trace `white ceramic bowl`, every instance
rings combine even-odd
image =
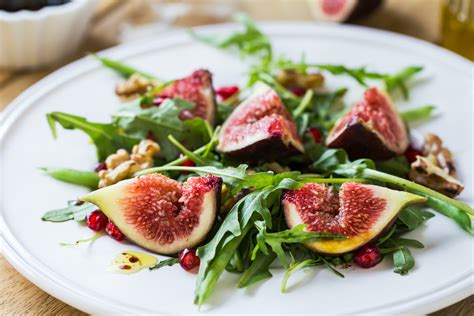
[[[66,4],[55,6],[46,6],[37,11],[22,10],[17,12],[0,11],[0,68],[35,68],[56,63],[75,51],[83,38],[86,28],[97,2],[93,0],[74,0]]]

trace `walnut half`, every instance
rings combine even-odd
[[[450,150],[443,146],[442,140],[437,136],[433,134],[426,134],[422,150],[423,156],[417,156],[417,160],[411,164],[411,169],[409,173],[409,178],[414,181],[425,186],[451,197],[454,197],[460,194],[464,188],[461,182],[456,177],[456,169],[455,171],[453,156]]]
[[[416,182],[448,196],[453,197],[459,195],[464,188],[462,184],[458,180],[436,165],[426,157],[417,156],[417,160],[412,163],[410,172],[409,173],[409,178]]]
[[[132,100],[144,94],[158,85],[155,81],[146,78],[136,73],[131,76],[125,81],[117,84],[115,92],[122,100],[127,101]]]
[[[293,69],[286,69],[280,71],[277,75],[277,81],[281,84],[287,88],[294,87],[300,87],[306,89],[316,89],[320,87],[324,84],[324,76],[319,73],[309,73],[309,74]]]
[[[120,149],[114,154],[107,157],[106,161],[107,170],[101,170],[98,174],[100,179],[99,182],[99,188],[111,185],[130,177],[136,172],[153,166],[154,160],[154,156],[160,152],[160,147],[156,142],[147,139],[142,141],[133,147],[131,156],[125,149]]]

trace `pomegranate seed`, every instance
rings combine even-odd
[[[109,221],[108,221],[107,225],[106,223],[105,231],[109,236],[117,241],[121,241],[124,240],[125,236],[123,234],[113,222]]]
[[[106,227],[108,220],[107,216],[99,210],[96,210],[92,212],[86,217],[86,223],[89,228],[94,231],[100,231],[104,229]]]
[[[107,166],[105,162],[101,162],[96,166],[97,167],[93,170],[98,173],[99,172],[103,170],[107,170]]]
[[[181,164],[181,166],[192,167],[196,166],[196,164],[190,159],[189,159],[185,161]]]
[[[146,134],[146,139],[154,141],[156,141],[156,139],[152,131],[148,131],[147,136]]]
[[[422,156],[422,152],[416,149],[411,146],[410,145],[404,154],[407,160],[410,164],[417,160],[416,156]]]
[[[320,131],[316,128],[315,128],[312,127],[307,129],[307,132],[310,133],[313,139],[316,143],[322,143],[322,137]]]
[[[180,252],[178,256],[179,258],[179,262],[182,268],[187,271],[190,271],[194,269],[199,266],[200,262],[200,258],[196,255],[196,250],[191,248],[186,248]]]
[[[295,95],[299,97],[303,97],[305,94],[306,93],[306,89],[305,89],[301,87],[296,87],[297,86],[293,87],[290,87],[289,90]]]
[[[169,96],[165,95],[160,95],[156,97],[153,101],[153,105],[156,106],[160,106],[165,100],[170,98]]]
[[[229,98],[240,91],[238,86],[224,86],[216,89],[216,94],[223,100],[225,100]]]
[[[376,246],[372,245],[367,245],[363,247],[355,254],[355,255],[353,259],[354,262],[359,266],[363,268],[370,268],[376,265],[381,261],[382,257],[382,256],[379,250]]]

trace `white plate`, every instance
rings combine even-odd
[[[74,222],[59,224],[41,222],[40,217],[47,210],[64,206],[65,202],[86,192],[78,187],[61,183],[41,174],[36,168],[40,166],[65,166],[87,169],[93,168],[96,160],[95,151],[81,132],[59,129],[59,140],[53,141],[44,114],[51,111],[63,111],[83,116],[95,121],[108,121],[109,115],[118,105],[113,89],[118,77],[91,58],[85,58],[61,69],[33,86],[13,102],[6,111],[1,128],[2,142],[2,217],[0,222],[4,255],[19,271],[40,287],[60,299],[88,313],[145,313],[168,312],[176,313],[197,312],[193,302],[195,275],[183,272],[179,267],[166,268],[152,272],[145,271],[132,275],[117,275],[106,270],[110,262],[120,251],[135,247],[102,237],[92,245],[73,248],[58,247],[58,241],[71,241],[92,235],[90,231]],[[432,312],[464,298],[473,293],[473,239],[440,214],[413,235],[422,240],[427,248],[413,251],[417,266],[407,277],[392,273],[390,258],[372,270],[351,269],[346,271],[344,280],[323,269],[299,274],[290,280],[289,293],[280,294],[281,270],[275,270],[273,279],[244,291],[234,288],[238,276],[225,273],[205,310],[209,312],[244,312],[253,313],[274,312],[359,313]],[[467,187],[460,198],[473,205],[473,148],[472,63],[428,43],[403,36],[359,27],[287,23],[263,25],[274,43],[276,56],[281,53],[297,59],[305,51],[307,60],[322,63],[341,63],[352,66],[367,65],[374,70],[389,72],[413,64],[426,66],[420,84],[413,89],[410,101],[399,105],[401,109],[426,104],[437,104],[442,115],[419,129],[438,133],[455,153],[460,176]],[[209,68],[214,74],[216,85],[235,83],[247,68],[235,56],[221,52],[192,41],[187,34],[177,32],[146,42],[114,48],[106,52],[106,56],[121,59],[166,78],[175,78],[186,74],[199,67]],[[349,84],[355,86],[352,81],[339,78],[328,82],[333,87]],[[225,25],[200,29],[206,32],[229,30],[234,26]]]

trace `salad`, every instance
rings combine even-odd
[[[90,193],[68,203],[65,208],[46,212],[41,220],[52,222],[79,221],[96,233],[92,237],[75,243],[92,242],[97,238],[107,235],[120,242],[126,239],[152,253],[167,256],[159,259],[149,254],[123,253],[118,260],[117,270],[138,271],[137,264],[155,271],[178,263],[185,271],[197,271],[194,303],[200,306],[207,301],[224,271],[240,274],[239,288],[247,287],[272,277],[270,266],[286,268],[280,291],[285,292],[288,279],[299,270],[311,267],[328,268],[341,278],[348,265],[369,269],[385,259],[393,261],[393,272],[407,275],[416,263],[409,249],[424,247],[421,241],[405,238],[405,234],[416,229],[438,213],[449,218],[462,230],[472,235],[471,217],[474,213],[472,207],[454,198],[464,189],[457,177],[453,155],[438,136],[428,133],[421,142],[411,141],[409,125],[431,119],[435,108],[429,105],[406,111],[398,110],[394,102],[401,98],[408,99],[410,83],[423,67],[409,66],[395,73],[372,72],[365,67],[352,68],[342,65],[317,63],[274,56],[270,39],[245,15],[236,18],[242,25],[242,29],[233,33],[208,36],[191,32],[195,40],[238,55],[248,61],[247,82],[244,86],[213,87],[212,73],[201,68],[184,78],[169,80],[105,57],[95,56],[103,65],[125,78],[115,86],[120,102],[109,123],[90,122],[86,118],[61,112],[47,113],[47,120],[55,138],[57,125],[86,133],[96,147],[98,164],[95,170],[85,171],[68,168],[50,167],[42,168],[45,173],[58,180],[91,188]],[[348,86],[329,91],[324,82],[330,76],[347,76],[366,89],[357,102],[349,105],[345,101]]]

